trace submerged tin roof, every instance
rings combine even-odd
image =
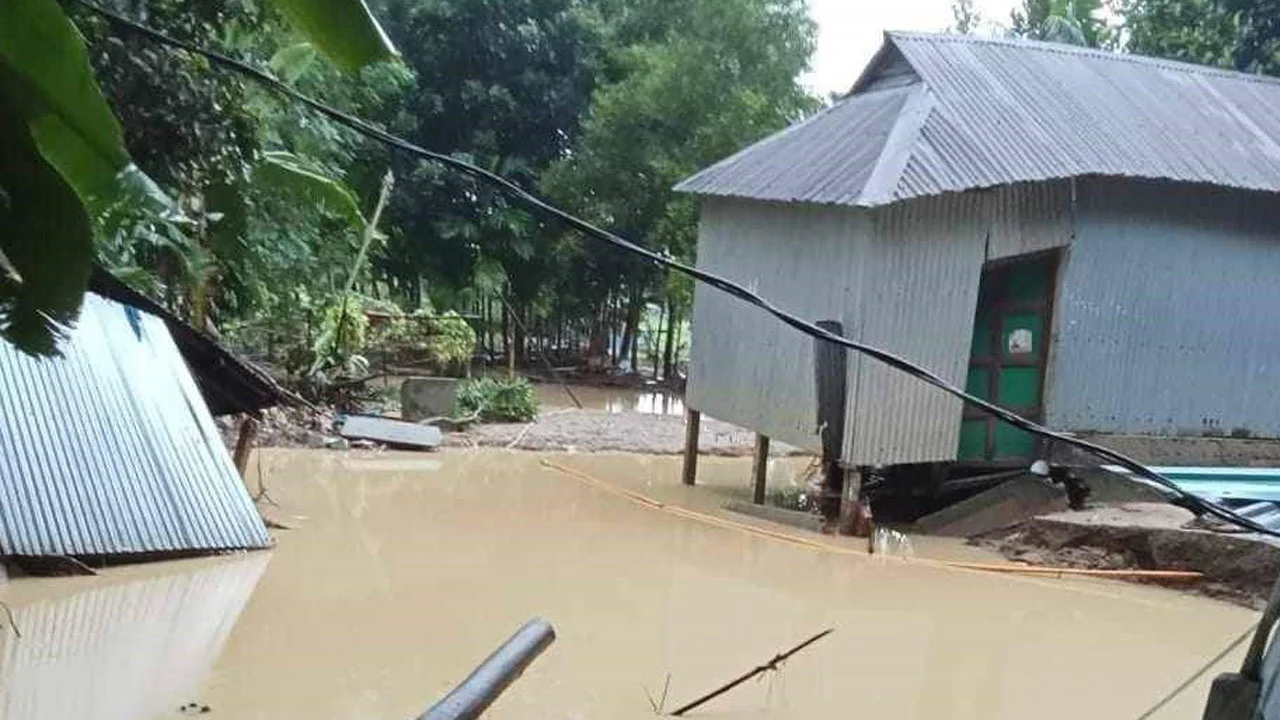
[[[221,440],[213,420],[163,320],[91,294],[86,296],[79,322],[60,346],[62,357],[37,359],[0,342],[0,555],[79,556],[266,547],[271,540]]]
[[[1176,62],[1049,43],[955,35],[891,32],[849,96],[812,118],[760,142],[684,180],[676,189],[697,194],[873,207],[913,198],[1001,185],[1089,175],[1118,176],[1216,185],[1223,187],[1280,192],[1280,80]]]

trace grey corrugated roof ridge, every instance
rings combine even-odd
[[[843,104],[854,99],[850,95],[814,113],[808,117],[779,130],[700,170],[676,184],[674,190],[684,192],[702,192],[693,188],[722,168],[732,165],[748,153],[752,153],[769,145],[774,144],[818,121],[825,116],[834,112]]]
[[[912,85],[883,88],[855,95],[851,94],[809,116],[750,145],[729,156],[706,167],[676,184],[673,189],[680,192],[727,197],[753,198],[753,195],[719,191],[705,187],[709,179],[740,161],[746,155],[756,153],[780,142],[842,108],[847,103],[869,97],[895,95],[907,95],[905,102],[910,104],[912,96],[924,92],[924,87],[917,83]],[[771,197],[767,200],[778,202],[811,201],[799,194],[794,193],[786,197]],[[862,191],[853,194],[852,201],[833,200],[815,203],[840,205],[855,204]]]
[[[1098,58],[1116,62],[1128,63],[1190,73],[1215,76],[1280,86],[1280,78],[1169,59],[1124,53],[1098,48],[1018,38],[891,30],[884,33],[886,40],[917,40],[933,42],[952,42],[960,44],[977,44],[1016,47],[1039,52]]]
[[[875,207],[920,197],[1071,177],[1110,176],[1280,193],[1280,78],[1074,46],[1017,39],[893,31],[841,102],[700,172],[675,186],[683,192],[769,201]],[[918,94],[895,108],[887,104],[845,105],[893,91],[926,94],[933,101],[919,114]],[[912,82],[882,88],[872,83],[886,77],[884,59],[897,56],[911,69]],[[791,136],[808,127],[809,135]]]

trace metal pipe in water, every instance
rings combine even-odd
[[[420,716],[417,720],[470,720],[479,717],[498,697],[555,639],[555,630],[545,619],[534,618],[523,626],[496,650],[459,685]]]

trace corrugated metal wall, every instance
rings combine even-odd
[[[978,289],[987,236],[986,208],[991,198],[981,193],[927,199],[893,206],[875,212],[877,231],[868,259],[858,335],[862,341],[906,357],[956,384],[963,384],[967,368]],[[962,409],[961,401],[869,358],[851,376],[847,410],[844,461],[858,466],[954,459]]]
[[[988,218],[990,223],[987,247],[987,261],[1069,246],[1072,236],[1071,181],[1057,181],[1049,183],[1028,184],[996,188],[986,193]]]
[[[1229,191],[1151,183],[1094,180],[1080,182],[1076,240],[1061,274],[1055,322],[1057,343],[1049,378],[1047,418],[1052,426],[1068,430],[1147,434],[1229,434],[1235,431],[1264,436],[1280,436],[1280,405],[1274,398],[1280,384],[1280,332],[1276,323],[1280,306],[1280,206],[1273,197]]]
[[[843,319],[849,307],[856,307],[861,280],[855,256],[870,243],[871,225],[865,211],[832,206],[792,205],[708,198],[703,204],[698,251],[698,265],[754,289],[789,310],[812,320]],[[818,451],[812,340],[763,312],[699,283],[695,288],[688,405],[717,418],[764,433],[774,439]]]
[[[813,320],[838,319],[848,335],[903,355],[962,386],[966,375],[978,287],[983,261],[1067,245],[1071,242],[1070,185],[1061,183],[1018,186],[919,200],[874,210],[710,199],[704,203],[699,243],[699,265],[752,287],[785,308]],[[696,287],[688,396],[690,407],[792,444],[817,450],[812,340],[757,310],[712,289]],[[853,353],[849,359],[849,392],[844,449],[846,463],[873,465],[953,459],[955,455],[961,412],[960,402],[916,380]]]
[[[162,320],[89,294],[77,325],[60,347],[63,357],[37,360],[0,341],[0,553],[18,555],[88,555],[265,547],[271,540],[235,469],[200,394]]]

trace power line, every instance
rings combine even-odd
[[[1247,640],[1254,636],[1259,624],[1255,623],[1213,657],[1140,715],[1136,720],[1147,720],[1152,717],[1200,678],[1215,667],[1216,665]]]
[[[210,60],[214,65],[239,73],[353,131],[423,160],[434,162],[499,188],[535,211],[564,223],[584,235],[617,247],[647,262],[679,272],[760,309],[805,334],[866,355],[929,384],[1027,432],[1083,450],[1110,463],[1122,466],[1137,476],[1168,489],[1191,507],[1257,533],[1280,538],[1280,533],[1218,504],[1193,495],[1139,462],[1106,447],[1046,428],[984,399],[971,395],[932,372],[890,352],[837,335],[780,308],[773,303],[739,284],[648,249],[579,218],[545,201],[503,176],[452,156],[424,148],[383,130],[370,123],[303,94],[267,73],[239,60],[170,36],[86,0],[72,0],[117,26],[158,43],[190,52]]]

